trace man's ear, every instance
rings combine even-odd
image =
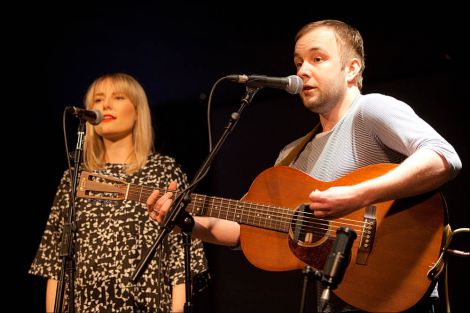
[[[348,83],[353,83],[360,71],[362,66],[361,63],[358,58],[352,58],[346,68],[346,78]]]

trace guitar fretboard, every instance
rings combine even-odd
[[[234,221],[243,224],[283,232],[287,232],[289,228],[289,222],[293,216],[293,212],[284,208],[280,208],[256,203],[233,200],[196,194],[194,194],[191,202],[188,207],[188,211],[196,215],[210,216],[222,219]]]
[[[192,194],[192,200],[186,210],[194,215],[214,217],[237,222],[243,224],[286,233],[288,232],[290,222],[293,216],[293,211],[287,209],[249,202],[245,202],[241,201],[209,196],[198,194]],[[147,187],[129,184],[126,188],[126,199],[143,202],[149,197],[153,190],[149,190]]]

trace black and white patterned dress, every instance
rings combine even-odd
[[[159,233],[159,226],[149,218],[145,203],[138,203],[132,200],[120,201],[101,200],[78,198],[75,219],[78,229],[76,234],[75,251],[76,270],[75,275],[75,304],[77,312],[171,312],[171,286],[184,282],[184,253],[181,234],[172,232],[157,251],[139,281],[134,285],[128,278],[133,274],[138,263],[155,241]],[[65,214],[68,210],[70,203],[69,191],[70,183],[68,172],[61,179],[37,254],[28,273],[58,280],[61,264],[59,252]],[[146,165],[136,173],[129,175],[124,174],[124,164],[108,164],[105,169],[96,171],[96,173],[115,177],[131,183],[156,188],[166,188],[171,180],[177,180],[179,189],[187,186],[186,176],[172,158],[156,154],[150,156]],[[207,263],[201,241],[193,238],[192,243],[191,266],[192,276],[207,271]]]

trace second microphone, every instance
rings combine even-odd
[[[79,108],[74,106],[70,106],[65,109],[69,112],[70,112],[75,116],[79,118],[83,121],[89,122],[90,124],[94,125],[98,125],[103,120],[103,116],[102,112],[96,109],[90,110]]]

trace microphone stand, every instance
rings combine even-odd
[[[68,313],[72,313],[75,312],[74,298],[74,277],[75,271],[74,252],[74,242],[77,229],[74,219],[76,207],[76,188],[78,180],[79,169],[82,157],[83,146],[83,142],[85,131],[85,124],[81,118],[78,126],[77,137],[78,137],[74,157],[74,167],[70,193],[71,201],[64,226],[59,256],[62,258],[62,263],[56,290],[54,313],[58,313],[62,312],[62,306],[64,294],[65,274],[67,271],[68,275]]]
[[[254,96],[260,88],[247,86],[238,111],[232,113],[223,133],[220,138],[203,163],[195,175],[188,188],[183,191],[174,201],[164,222],[161,227],[162,231],[159,234],[156,240],[147,253],[137,266],[130,280],[134,283],[138,281],[154,254],[156,249],[172,230],[176,224],[182,229],[184,243],[185,279],[186,302],[184,306],[184,313],[192,313],[192,293],[191,288],[190,257],[191,235],[192,229],[194,225],[194,219],[185,209],[191,200],[190,194],[207,173],[214,158],[227,138],[234,128],[239,120],[243,111],[251,102]]]

